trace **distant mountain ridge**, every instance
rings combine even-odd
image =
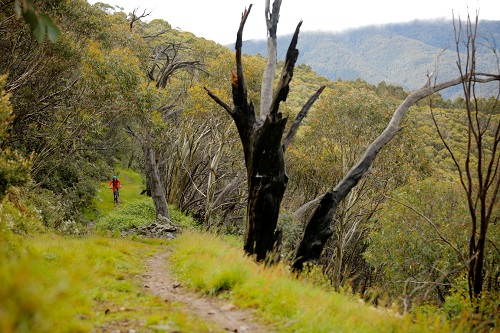
[[[420,87],[424,82],[428,73],[434,73],[438,83],[458,76],[455,36],[453,22],[449,20],[416,20],[412,22],[370,26],[339,32],[300,32],[298,45],[299,53],[298,64],[307,64],[318,74],[332,80],[354,80],[359,78],[375,85],[383,81],[389,84],[400,85],[406,90],[413,90]],[[478,26],[478,44],[492,46],[498,51],[500,44],[500,21],[483,21]],[[492,51],[485,46],[480,46],[478,50],[478,68],[482,71],[497,72],[496,66],[497,62]],[[243,42],[243,52],[250,55],[267,55],[267,42],[263,40],[248,40]],[[283,61],[292,35],[278,36],[278,59]],[[441,93],[446,98],[455,98],[460,86]],[[234,48],[234,44],[228,47]],[[464,47],[460,45],[462,52]]]

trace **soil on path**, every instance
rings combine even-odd
[[[167,268],[168,259],[168,253],[163,252],[159,252],[150,257],[146,262],[146,271],[143,275],[144,283],[144,288],[153,294],[158,296],[165,300],[184,303],[189,311],[196,316],[206,321],[214,324],[221,332],[254,333],[272,332],[272,329],[264,328],[262,324],[256,323],[254,314],[250,310],[240,309],[233,305],[222,300],[213,297],[203,296],[189,291],[177,282]]]

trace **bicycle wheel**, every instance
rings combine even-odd
[[[114,203],[117,205],[119,201],[119,194],[118,190],[114,192]]]

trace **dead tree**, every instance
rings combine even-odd
[[[160,215],[170,220],[170,215],[164,187],[159,173],[155,150],[152,145],[152,140],[147,133],[139,133],[132,130],[130,126],[126,127],[127,132],[139,142],[143,151],[144,157],[144,163],[147,185],[155,207],[155,214],[156,216]]]
[[[198,71],[204,71],[202,62],[195,60],[189,60],[185,59],[185,53],[189,53],[189,48],[185,47],[183,43],[173,43],[164,43],[154,47],[151,67],[147,74],[148,78],[155,82],[157,88],[166,88],[168,82],[174,75],[176,73],[183,71],[187,71],[191,72]]]
[[[477,298],[483,291],[484,277],[489,273],[489,269],[485,263],[487,256],[488,227],[493,220],[495,206],[498,205],[498,198],[500,187],[500,121],[493,116],[498,105],[499,90],[493,104],[488,109],[480,108],[476,96],[475,74],[477,66],[476,59],[476,54],[479,43],[477,39],[477,33],[479,20],[477,14],[473,23],[468,15],[465,26],[462,25],[460,18],[454,22],[456,49],[458,58],[457,65],[459,71],[463,78],[462,85],[465,98],[467,133],[465,135],[467,147],[465,152],[454,151],[437,123],[434,112],[432,112],[433,120],[440,138],[445,146],[455,165],[459,176],[460,182],[467,199],[471,225],[469,237],[468,272],[468,280],[469,294],[471,299]],[[466,51],[465,55],[461,57],[460,50],[461,45],[465,47]],[[465,153],[465,160],[460,158],[460,153]]]
[[[130,32],[133,32],[133,27],[136,21],[138,21],[142,18],[144,18],[150,15],[153,12],[147,12],[146,9],[144,10],[142,14],[139,15],[137,12],[139,8],[138,6],[136,9],[135,7],[133,11],[130,15],[129,13],[129,28]]]
[[[297,44],[300,27],[302,22],[298,24],[287,52],[285,62],[278,85],[266,110],[261,110],[261,117],[257,117],[252,102],[248,102],[248,96],[242,64],[242,35],[244,26],[252,6],[243,13],[236,40],[236,73],[232,72],[232,94],[234,107],[232,108],[207,89],[209,96],[227,111],[234,121],[238,130],[243,147],[247,172],[248,196],[244,249],[247,254],[254,256],[257,261],[263,261],[279,243],[281,231],[277,228],[277,224],[281,202],[289,179],[286,174],[284,156],[286,149],[296,132],[301,122],[314,102],[319,96],[324,88],[320,88],[309,100],[301,110],[285,139],[283,137],[287,120],[279,111],[280,103],[286,100],[290,88],[289,84],[293,76],[294,67],[298,56]],[[274,39],[275,44],[280,1],[275,1],[273,7],[273,13],[269,12],[269,0],[266,7],[266,18],[271,18],[268,22],[269,39]],[[265,70],[274,72],[273,64]],[[272,90],[272,82],[267,87]]]
[[[475,73],[465,73],[458,78],[438,84],[431,85],[431,75],[429,75],[426,83],[421,88],[414,91],[403,101],[395,111],[391,120],[386,128],[369,146],[359,161],[355,164],[341,181],[321,198],[320,202],[307,223],[303,238],[297,251],[293,268],[296,271],[302,271],[304,263],[310,262],[314,262],[318,259],[322,252],[326,242],[333,233],[331,225],[332,218],[340,203],[358,183],[361,178],[368,172],[376,157],[382,148],[397,134],[400,129],[400,124],[410,107],[419,101],[439,91],[462,83],[472,79],[473,82],[482,83],[500,80],[500,76],[487,74]]]

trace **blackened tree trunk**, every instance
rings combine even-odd
[[[262,261],[272,252],[279,242],[280,231],[276,228],[281,204],[288,181],[285,168],[284,155],[288,144],[295,134],[300,123],[314,102],[319,96],[323,88],[311,97],[297,117],[286,139],[282,140],[287,121],[278,110],[281,102],[286,100],[289,90],[289,84],[293,76],[293,72],[298,53],[296,47],[301,23],[299,23],[292,39],[286,56],[285,63],[278,85],[266,112],[261,112],[262,118],[256,116],[253,104],[248,102],[246,85],[242,65],[242,34],[244,25],[251,9],[251,5],[243,14],[237,36],[236,47],[236,73],[232,73],[232,91],[234,108],[230,107],[207,89],[209,96],[226,110],[231,116],[237,127],[243,147],[247,172],[248,190],[248,196],[244,249],[247,254],[254,256],[257,261]],[[276,1],[273,6],[273,13],[265,12],[268,19],[269,38],[276,38],[276,29],[278,21],[280,1]],[[275,69],[271,66],[266,68],[265,76]],[[267,12],[270,8],[268,3],[266,7]],[[272,89],[272,85],[268,85],[268,89]],[[275,47],[272,52],[277,52]]]

